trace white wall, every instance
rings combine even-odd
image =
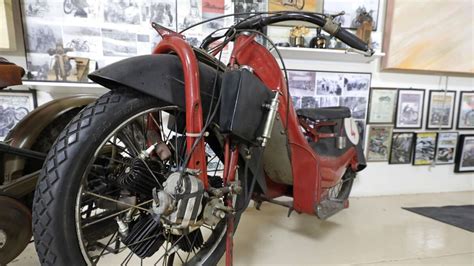
[[[390,165],[386,162],[369,162],[367,169],[360,173],[353,187],[353,196],[366,196],[400,194],[458,191],[474,190],[474,173],[454,174],[454,165],[419,166],[405,165]],[[290,69],[320,70],[333,71],[366,72],[372,72],[372,87],[409,88],[416,88],[436,90],[445,88],[447,78],[447,89],[458,91],[455,112],[455,119],[457,116],[457,105],[459,98],[459,91],[474,91],[474,77],[439,76],[438,75],[380,72],[381,64],[379,59],[369,64],[363,64],[332,62],[321,62],[297,60],[286,60],[284,64]],[[381,43],[385,17],[385,1],[381,0],[380,8],[381,8],[377,32],[374,38]],[[459,134],[467,134],[474,133],[474,131],[460,130]],[[428,100],[428,91],[425,91],[425,100]],[[425,101],[425,118],[427,113],[427,105]]]
[[[353,191],[353,196],[365,196],[399,194],[474,190],[474,173],[454,174],[452,165],[439,165],[432,167],[427,166],[393,165],[383,162],[374,163],[370,162],[366,170],[361,173],[355,183]],[[439,75],[419,74],[407,74],[380,72],[380,61],[376,60],[370,64],[365,64],[287,60],[286,64],[288,68],[295,69],[359,72],[372,72],[372,87],[412,88],[433,89],[444,89],[444,76],[442,83]],[[447,89],[461,91],[472,91],[474,87],[474,77],[448,77]],[[52,93],[41,91],[39,95],[39,102],[43,103],[51,99],[80,92],[85,93],[88,89],[71,87]],[[24,52],[20,50],[13,53],[0,53],[0,56],[4,56],[21,65],[25,66]],[[381,7],[378,30],[374,37],[381,42],[385,13],[385,1],[381,0]],[[474,133],[473,131],[460,131],[461,134]],[[94,93],[100,93],[100,90],[95,89]],[[21,31],[21,25],[16,28]],[[427,105],[425,102],[425,117]]]

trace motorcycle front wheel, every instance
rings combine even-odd
[[[35,195],[33,209],[33,229],[36,248],[42,265],[66,265],[72,262],[77,265],[216,265],[224,254],[226,245],[227,218],[221,215],[211,226],[204,218],[204,210],[212,201],[206,193],[196,219],[201,222],[180,230],[170,226],[165,218],[157,220],[152,211],[153,189],[159,191],[166,186],[167,177],[182,169],[186,148],[185,135],[186,129],[178,129],[178,123],[166,123],[166,116],[183,117],[183,112],[175,106],[169,106],[149,96],[123,88],[109,92],[81,111],[62,132],[51,149],[41,172]],[[212,187],[222,186],[222,148],[213,133],[205,138],[209,181]],[[173,154],[164,160],[157,156],[144,159],[139,155],[149,146],[148,142],[156,132],[150,131],[149,122],[157,126],[162,140]],[[117,227],[103,235],[101,239],[89,239],[87,230],[89,226],[111,221],[116,221]],[[233,196],[232,202],[234,210],[234,231],[245,208],[244,192]],[[246,187],[246,182],[241,178],[242,187]],[[124,234],[124,222],[129,226]],[[216,199],[225,204],[226,199]],[[127,238],[133,234],[133,241]],[[147,227],[150,223],[157,226]]]

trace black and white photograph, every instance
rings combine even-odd
[[[102,29],[102,34],[103,56],[131,56],[137,54],[137,34],[129,32],[110,29]]]
[[[452,129],[453,125],[454,113],[454,109],[456,97],[456,91],[442,91],[440,90],[436,91],[430,90],[429,94],[428,107],[428,113],[426,129]]]
[[[392,136],[393,126],[370,125],[368,128],[368,133],[366,153],[367,161],[388,161],[391,141]]]
[[[42,18],[47,18],[51,20],[61,20],[63,12],[62,5],[59,5],[49,0],[21,0],[22,6],[22,10],[26,18],[35,18],[33,17]]]
[[[391,149],[390,153],[389,164],[409,164],[412,162],[413,154],[414,136],[416,135],[412,132],[394,132],[392,138]]]
[[[319,107],[319,103],[318,99],[312,96],[305,96],[301,97],[301,108],[317,108]]]
[[[459,103],[458,116],[457,125],[457,129],[466,130],[464,129],[470,130],[474,130],[474,92],[470,91],[461,91],[461,93]]]
[[[60,26],[50,25],[35,23],[29,23],[26,27],[26,51],[30,53],[48,53],[48,50],[54,49],[58,43],[62,44],[63,42],[62,30]]]
[[[242,13],[257,12],[261,12],[266,11],[267,5],[267,1],[263,0],[231,0],[234,5],[234,13]],[[236,22],[240,21],[246,18],[251,15],[244,15],[242,16],[236,16],[235,19]]]
[[[18,91],[7,90],[3,91],[0,91],[0,141],[4,141],[11,129],[22,119],[35,108],[37,107],[36,91],[33,90],[29,91]]]
[[[50,70],[50,67],[52,60],[51,56],[47,54],[37,53],[30,53],[28,54],[27,63],[27,67],[26,78],[32,80],[41,80],[45,81],[48,80],[48,74]]]
[[[138,0],[121,0],[119,1],[105,1],[103,6],[104,12],[104,22],[109,23],[117,24],[118,23],[136,25],[140,25],[140,9],[138,5]]]
[[[205,35],[210,34],[215,31],[224,27],[225,19],[223,18],[220,19],[211,21],[202,25],[203,32]],[[211,19],[222,15],[224,14],[207,12],[202,12],[203,20]],[[226,31],[222,32],[225,33],[225,32]]]
[[[437,133],[433,132],[425,132],[421,133],[416,133],[415,150],[413,162],[413,165],[430,165],[434,162],[435,156],[436,145],[437,137]]]
[[[398,89],[384,88],[370,88],[370,96],[368,112],[368,124],[393,124],[394,122],[397,98]]]
[[[360,73],[362,74],[356,73],[348,73],[344,74],[344,84],[343,95],[347,96],[360,95],[365,95],[368,93],[370,85],[371,75],[367,73]]]
[[[99,28],[67,26],[63,27],[63,39],[64,47],[72,49],[73,52],[80,53],[90,53],[99,54],[102,50],[102,38],[101,33]]]
[[[298,96],[315,96],[315,72],[307,71],[288,71],[288,81],[291,95]]]
[[[379,9],[379,0],[325,0],[323,6],[323,13],[328,14],[337,14],[343,11],[345,12],[345,14],[336,18],[337,22],[341,24],[343,28],[356,29],[359,27],[361,23],[362,17],[371,16],[373,23],[372,27],[375,32],[377,30],[377,26]]]
[[[78,18],[92,20],[97,20],[102,16],[98,13],[100,12],[101,3],[108,4],[113,1],[107,1],[85,0],[64,0],[62,4],[65,21],[66,20]]]
[[[178,7],[177,11],[178,30],[182,30],[198,22],[202,21],[202,8],[201,10],[202,0],[178,0],[177,3]],[[201,31],[199,26],[193,29],[196,31]]]
[[[464,134],[460,136],[458,144],[455,161],[455,172],[459,173],[466,172],[474,172],[474,134]]]
[[[340,97],[330,96],[326,96],[328,97],[316,97],[319,98],[320,107],[328,107],[339,106],[340,104]]]
[[[343,106],[348,107],[351,111],[352,117],[355,119],[365,119],[366,115],[367,105],[367,98],[365,97],[340,97],[340,105]]]
[[[301,104],[302,106],[301,101],[302,101],[301,97],[297,96],[293,96],[291,97],[292,99],[294,109],[301,109]]]
[[[436,154],[436,164],[450,164],[454,163],[455,156],[458,137],[458,133],[456,132],[439,132],[438,134]]]
[[[363,147],[365,147],[365,138],[366,128],[366,124],[364,120],[355,120],[355,122],[359,131],[360,140],[362,148]]]
[[[344,73],[328,72],[316,72],[316,89],[317,87],[316,95],[321,96],[328,95],[339,96],[342,94],[344,86],[345,78],[344,80],[345,75]]]
[[[176,0],[149,0],[142,2],[141,10],[141,20],[144,25],[150,25],[151,21],[157,23],[165,27],[175,30],[177,21],[176,18]]]
[[[400,89],[398,93],[398,98],[395,128],[401,128],[420,129],[422,126],[423,116],[423,112],[424,96],[425,90],[419,89]]]

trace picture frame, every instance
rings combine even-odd
[[[421,133],[416,133],[414,156],[412,163],[414,165],[430,165],[434,162],[435,158],[436,145],[437,139],[437,132],[423,132]]]
[[[366,143],[366,157],[368,162],[379,162],[388,161],[392,136],[393,129],[393,125],[369,125],[368,130],[368,135]]]
[[[454,172],[457,173],[474,172],[474,134],[463,134],[460,135],[457,147],[455,162]]]
[[[369,97],[368,118],[368,124],[394,124],[395,115],[397,104],[397,100],[398,90],[394,88],[371,88]]]
[[[415,132],[394,132],[392,135],[392,140],[390,153],[389,160],[389,164],[411,164],[412,162],[415,139]]]
[[[37,107],[37,98],[35,90],[0,90],[0,121],[3,123],[0,123],[0,141],[4,141],[11,129],[23,118]]]
[[[378,16],[379,16],[380,2],[379,0],[326,0],[323,4],[323,13],[328,14],[336,14],[342,11],[346,12],[344,15],[336,18],[336,21],[341,24],[342,27],[348,29],[356,30],[357,26],[356,19],[364,7],[364,10],[372,14],[373,22],[372,30],[377,32]]]
[[[428,108],[428,112],[426,122],[426,129],[453,129],[454,112],[456,99],[456,91],[431,90],[429,91]]]
[[[458,107],[457,128],[459,130],[474,130],[474,92],[472,91],[461,91],[460,96]]]
[[[455,158],[457,146],[458,138],[458,132],[439,132],[437,137],[436,154],[435,158],[436,160],[436,164],[440,165],[445,164],[452,164],[455,162]]]
[[[423,124],[425,89],[399,89],[398,91],[397,104],[397,108],[395,116],[395,129],[421,129]]]

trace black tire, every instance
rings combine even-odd
[[[345,200],[349,198],[352,188],[354,179],[356,178],[356,173],[350,168],[348,168],[342,178],[342,185],[337,196],[337,199],[341,200]]]
[[[80,248],[78,235],[76,231],[75,216],[75,206],[82,177],[93,154],[107,136],[124,121],[139,113],[153,108],[167,106],[157,100],[143,94],[126,89],[117,89],[104,95],[81,111],[61,133],[55,144],[51,149],[40,175],[40,179],[36,189],[33,207],[33,230],[36,248],[41,265],[67,265],[72,262],[76,265],[84,265],[85,261]],[[219,243],[212,254],[202,264],[215,266],[225,251],[225,237]],[[237,213],[235,219],[235,226],[237,226],[243,207],[241,212]],[[240,207],[244,201],[243,196],[239,196],[237,200]]]

